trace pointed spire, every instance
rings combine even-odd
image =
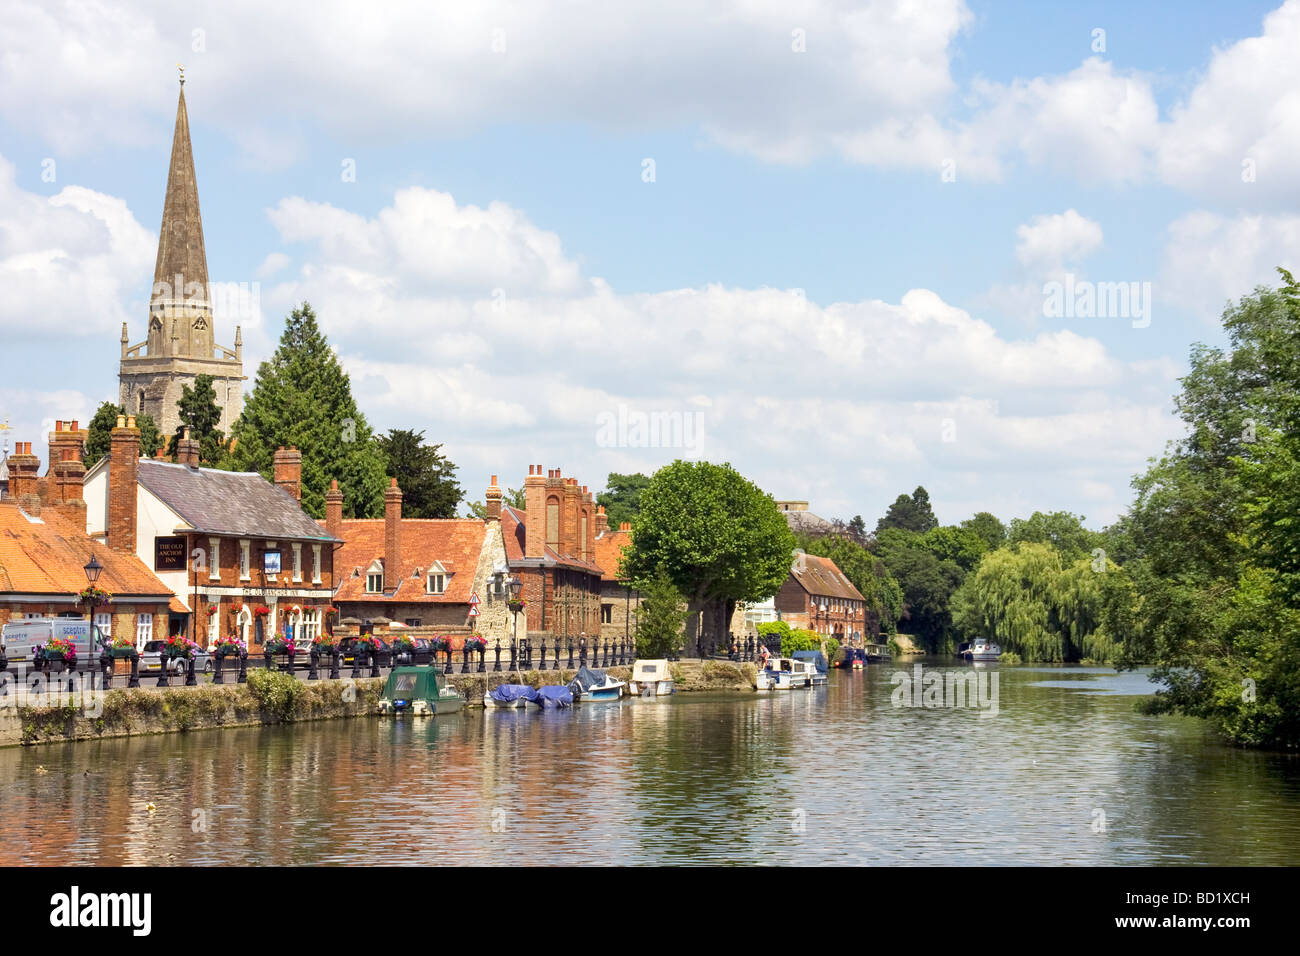
[[[184,77],[182,73],[168,178],[155,270],[155,302],[186,303],[193,306],[199,303],[207,305],[208,272],[186,105],[183,89]]]

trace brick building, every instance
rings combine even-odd
[[[324,609],[331,605],[334,588],[333,551],[339,543],[299,506],[301,457],[296,448],[276,451],[273,484],[256,473],[237,473],[199,467],[199,442],[187,437],[178,442],[177,463],[138,457],[140,434],[132,416],[120,419],[111,433],[110,453],[85,474],[86,531],[116,551],[134,554],[152,570],[180,602],[168,628],[207,645],[218,637],[237,633],[255,653],[270,635],[292,631],[309,640],[325,626]]]
[[[860,645],[866,632],[866,602],[862,595],[831,559],[798,551],[786,581],[772,599],[778,616],[792,627],[811,630],[825,636],[833,636],[842,644],[851,643]]]
[[[494,485],[488,489],[486,505],[489,518],[499,514],[509,570],[524,583],[522,595],[528,606],[519,616],[519,634],[533,640],[560,641],[563,647],[585,635],[589,640],[601,633],[602,570],[595,557],[596,505],[586,486],[579,486],[574,478],[564,478],[558,468],[544,471],[541,465],[532,465],[524,483],[525,510],[502,505],[501,490]]]
[[[640,592],[629,584],[621,581],[618,576],[619,563],[623,552],[631,543],[631,524],[623,521],[618,529],[609,529],[603,506],[598,506],[596,517],[595,558],[602,571],[600,600],[601,626],[600,632],[603,639],[620,640],[634,637],[636,630],[636,610],[640,602]]]
[[[373,625],[377,618],[393,622],[393,629],[411,627],[413,636],[431,634],[464,634],[475,630],[492,643],[499,640],[507,647],[510,636],[505,582],[509,574],[499,509],[500,495],[494,475],[489,495],[496,489],[498,509],[486,519],[411,519],[402,517],[402,494],[394,478],[386,491],[384,519],[343,519],[343,496],[335,481],[326,496],[326,517],[322,524],[328,534],[343,541],[334,558],[339,583],[334,598],[342,618]],[[470,615],[471,595],[479,596],[477,618]]]
[[[93,555],[103,568],[96,585],[114,596],[111,605],[97,609],[93,619],[106,636],[135,635],[138,647],[156,635],[165,637],[172,610],[184,610],[166,585],[134,555],[117,552],[92,540],[85,532],[85,507],[79,495],[45,503],[37,491],[36,458],[30,451],[30,443],[19,443],[15,456],[20,460],[8,468],[14,477],[10,495],[0,501],[0,624],[27,617],[85,617],[84,608],[78,604],[78,592],[88,586],[84,568]]]

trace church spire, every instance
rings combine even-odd
[[[158,306],[187,304],[191,310],[200,305],[206,314],[208,303],[208,274],[202,224],[184,91],[184,75],[182,71],[168,178],[155,269],[154,304],[156,313]]]

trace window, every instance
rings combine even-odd
[[[250,580],[250,552],[251,546],[250,541],[246,539],[240,540],[240,580]]]
[[[381,593],[383,590],[383,574],[381,570],[377,572],[372,570],[367,572],[366,581],[366,591],[369,593]]]
[[[211,580],[220,580],[220,539],[214,537],[209,539],[209,576]]]
[[[603,603],[601,606],[601,624],[607,624],[612,623],[612,611],[613,605],[610,603]]]
[[[142,650],[146,642],[152,639],[153,627],[153,614],[141,613],[137,615],[136,637],[137,650]]]
[[[208,640],[209,644],[215,643],[219,637],[220,612],[218,607],[218,612],[209,615],[208,620]]]
[[[581,519],[581,526],[579,548],[581,555],[585,561],[588,557],[587,545],[588,537],[588,516],[584,513]]]
[[[446,589],[446,578],[444,574],[440,573],[430,573],[427,578],[427,593],[432,594],[444,594]]]
[[[94,625],[102,639],[106,642],[111,641],[112,613],[98,612],[94,616]]]
[[[421,619],[417,618],[412,619],[405,619],[405,624],[410,627],[417,627],[421,626]]]
[[[546,542],[549,547],[558,548],[559,540],[559,504],[556,499],[552,499],[547,503],[546,518]]]
[[[295,633],[299,636],[299,641],[312,642],[320,633],[321,610],[317,607],[304,608],[301,618],[301,622],[296,629]]]
[[[321,568],[322,546],[318,544],[313,546],[313,583],[318,584],[322,582],[321,573]]]
[[[302,579],[302,546],[299,542],[292,545],[293,553],[293,575],[292,580],[299,583]]]

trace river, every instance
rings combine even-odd
[[[560,712],[471,710],[435,719],[365,718],[0,750],[0,865],[222,864],[876,864],[1241,864],[1300,864],[1300,757],[1231,749],[1198,720],[1139,715],[1133,705],[1151,689],[1144,674],[1078,666],[997,668],[997,707],[898,707],[895,674],[914,675],[912,662],[831,674],[828,687],[757,695],[682,694],[657,700],[583,705]],[[960,671],[951,661],[926,660],[923,667]]]

